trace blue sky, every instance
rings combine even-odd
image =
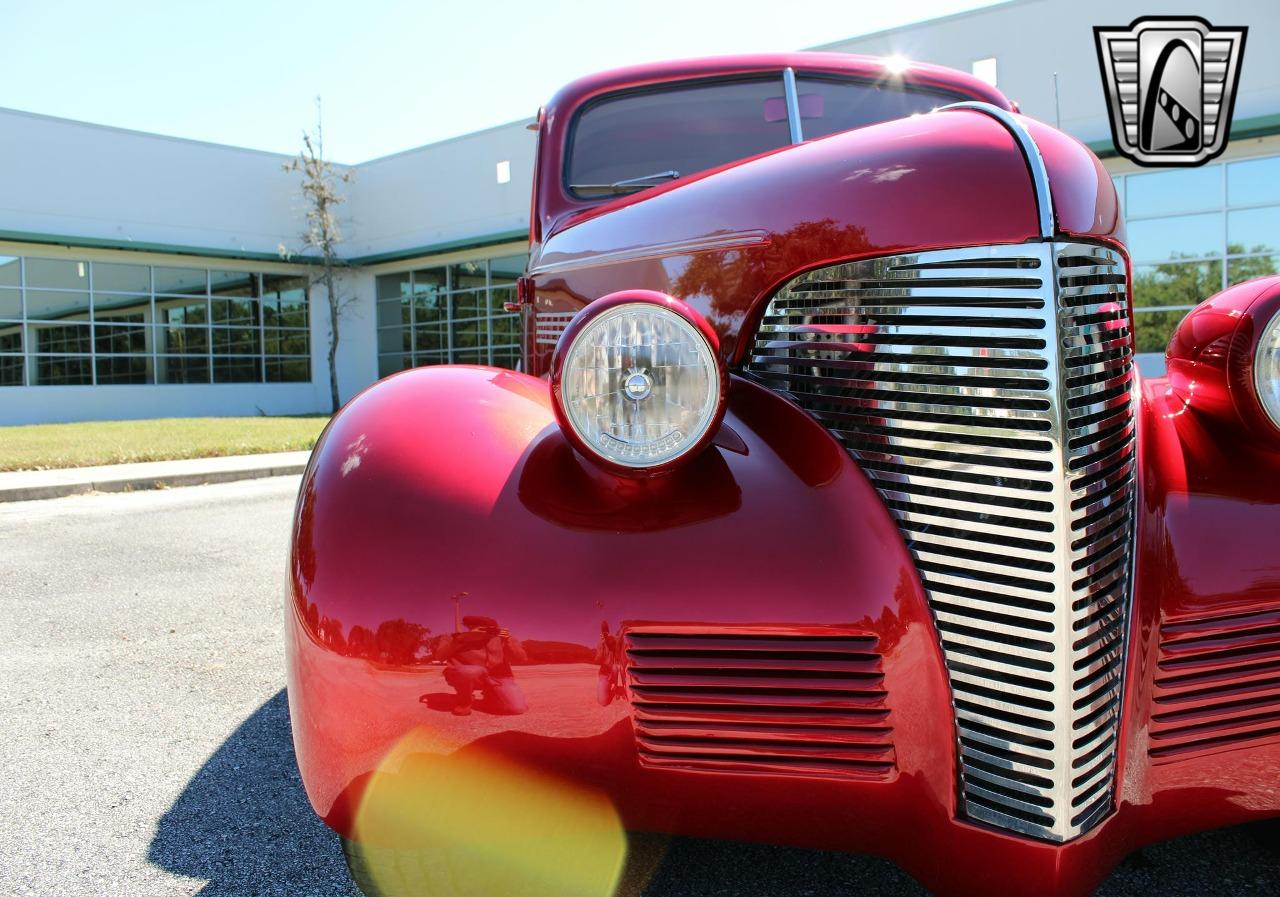
[[[315,122],[315,96],[322,96],[326,154],[341,162],[356,162],[528,116],[563,83],[593,71],[655,59],[740,52],[798,49],[986,5],[982,0],[926,0],[893,3],[838,0],[648,0],[642,3],[605,0],[494,0],[397,2],[393,0],[285,2],[233,0],[146,2],[4,0],[5,51],[0,56],[0,106],[135,129],[287,153],[295,151],[301,131]]]

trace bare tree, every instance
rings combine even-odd
[[[338,168],[324,157],[321,117],[317,98],[317,122],[314,139],[307,131],[302,134],[303,148],[297,157],[284,165],[286,173],[302,173],[301,191],[306,204],[307,228],[301,236],[304,247],[318,254],[318,272],[310,277],[312,284],[318,282],[324,286],[328,301],[330,333],[328,349],[328,359],[332,412],[336,413],[341,406],[336,367],[336,358],[340,334],[339,323],[350,300],[340,296],[335,284],[336,271],[346,266],[336,253],[343,238],[336,210],[345,200],[340,186],[350,182],[353,173]],[[289,251],[282,244],[280,251],[282,256],[289,257]]]

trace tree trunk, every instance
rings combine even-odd
[[[328,358],[329,378],[331,397],[331,413],[336,414],[339,410],[341,405],[336,366],[336,359],[339,340],[339,306],[337,294],[334,287],[333,272],[328,259],[326,259],[323,280],[327,292],[329,312],[330,335],[328,350]]]

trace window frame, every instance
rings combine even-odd
[[[1188,207],[1165,213],[1131,215],[1128,210],[1128,190],[1130,177],[1158,176],[1166,172],[1135,168],[1111,173],[1119,196],[1126,230],[1134,224],[1202,214],[1220,214],[1219,236],[1216,249],[1212,254],[1180,257],[1138,258],[1131,256],[1135,285],[1138,269],[1153,269],[1163,265],[1219,265],[1218,284],[1210,293],[1197,297],[1194,304],[1147,306],[1139,305],[1135,290],[1133,309],[1135,329],[1135,344],[1143,325],[1143,318],[1159,313],[1187,313],[1210,296],[1233,285],[1231,273],[1236,262],[1270,257],[1280,260],[1280,240],[1268,251],[1254,252],[1246,245],[1243,252],[1231,252],[1230,233],[1230,213],[1262,209],[1280,209],[1280,201],[1249,202],[1233,205],[1230,194],[1230,170],[1232,166],[1272,159],[1280,166],[1280,152],[1273,151],[1227,159],[1216,159],[1206,164],[1205,169],[1217,168],[1215,174],[1220,179],[1218,190],[1219,201],[1217,205]],[[1126,242],[1126,249],[1131,252],[1132,247]]]
[[[146,260],[52,255],[11,249],[8,257],[18,260],[18,284],[10,289],[19,295],[19,319],[5,318],[6,326],[16,326],[20,351],[2,353],[5,367],[19,366],[21,379],[0,386],[156,386],[206,384],[225,383],[214,374],[218,364],[245,367],[251,358],[257,370],[256,379],[235,379],[239,383],[311,383],[314,374],[309,277],[306,272],[263,271],[260,267],[221,267],[241,260],[219,258],[202,267]],[[297,278],[299,294],[295,303],[302,309],[303,327],[266,327],[262,286],[267,278]],[[31,259],[85,266],[83,288],[32,287],[27,270]],[[84,308],[63,312],[61,317],[31,318],[31,293],[87,295]],[[97,275],[99,266],[130,267],[146,270],[146,290],[99,289]],[[213,322],[213,303],[219,299],[251,303],[257,320],[235,324]],[[186,292],[157,293],[158,273],[171,268],[203,277],[203,291],[196,283]],[[58,327],[75,328],[85,336],[84,351],[66,351],[67,346],[40,345],[40,333],[57,333]],[[213,272],[238,276],[248,286],[249,296],[231,297],[213,294]],[[189,309],[203,309],[203,319],[197,322],[161,323],[160,316],[170,301]],[[250,332],[256,346],[250,354],[218,353],[216,336],[245,339]],[[284,342],[284,338],[301,339],[303,351],[276,357],[267,353],[267,330]],[[172,352],[165,335],[171,331],[200,336],[194,351]],[[272,380],[266,371],[273,360],[296,374],[303,361],[306,375],[302,380]],[[50,382],[42,373],[73,363],[79,373],[73,382]],[[177,381],[161,375],[174,362],[185,371]],[[190,378],[204,370],[204,380]],[[115,351],[125,345],[131,351]]]

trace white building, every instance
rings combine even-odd
[[[311,265],[281,260],[280,245],[297,250],[303,215],[295,177],[283,173],[284,156],[0,110],[0,365],[0,424],[106,418],[310,412],[328,409],[327,314],[321,290],[312,308],[305,286]],[[1091,27],[1126,24],[1141,15],[1178,12],[1127,0],[1016,0],[984,9],[825,45],[819,49],[909,57],[971,71],[994,81],[1027,113],[1071,132],[1101,154],[1121,190],[1135,265],[1140,349],[1158,350],[1189,305],[1234,281],[1280,268],[1280,62],[1273,51],[1280,31],[1280,7],[1270,0],[1232,0],[1214,5],[1209,17],[1215,25],[1249,25],[1230,145],[1221,157],[1196,169],[1145,170],[1120,159],[1113,151]],[[347,191],[344,294],[353,298],[343,322],[337,370],[344,399],[395,369],[450,360],[513,365],[518,351],[514,319],[501,310],[524,263],[534,138],[523,120],[356,165]],[[1150,355],[1144,365],[1159,370],[1159,355]]]

